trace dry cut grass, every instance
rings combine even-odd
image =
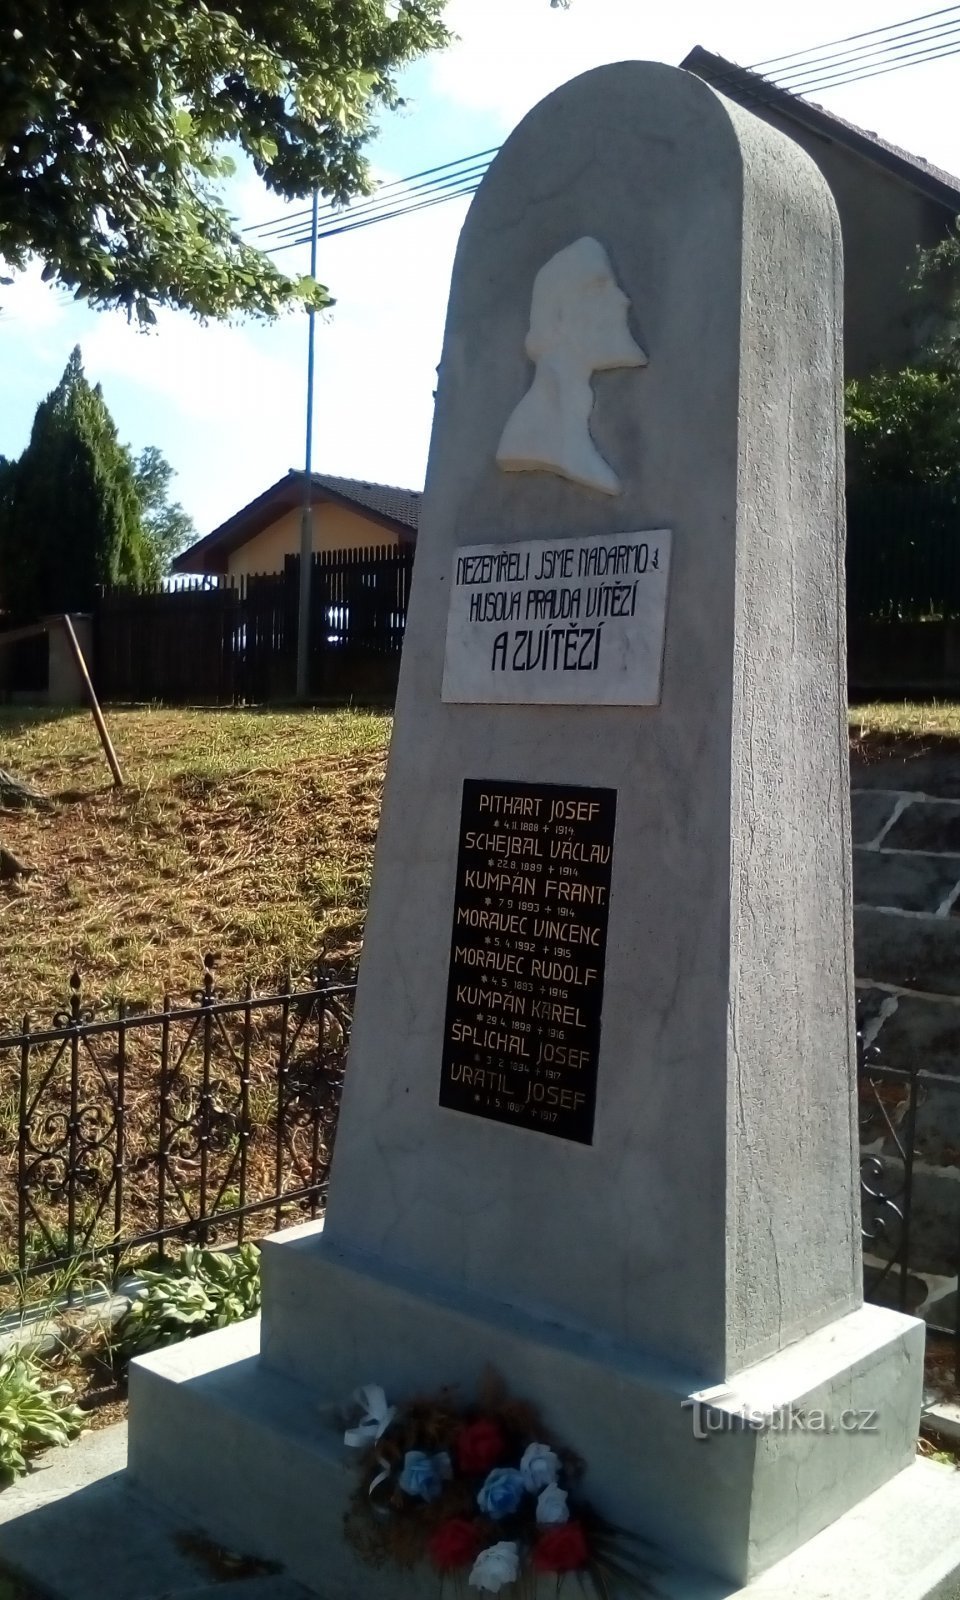
[[[0,813],[0,843],[36,871],[30,878],[0,883],[0,1019],[17,1022],[25,1012],[39,1021],[65,1002],[69,972],[77,965],[90,999],[158,1004],[166,990],[181,998],[198,986],[205,952],[217,955],[220,978],[232,989],[249,975],[257,985],[271,985],[289,965],[301,973],[321,954],[339,962],[356,954],[361,935],[391,720],[385,714],[342,711],[113,710],[106,713],[127,785],[115,791],[89,713],[58,714],[7,708],[0,710],[0,763],[54,800],[51,811],[19,810]]]
[[[855,740],[863,737],[918,739],[928,738],[937,739],[960,737],[960,702],[904,702],[867,704],[849,708],[849,721],[851,735]]]

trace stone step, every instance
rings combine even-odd
[[[854,753],[851,762],[851,784],[855,791],[874,790],[918,793],[960,798],[960,757],[937,747],[938,741],[932,741],[928,749],[920,752],[906,744],[899,754],[887,757],[863,759]]]
[[[166,1502],[173,1512],[192,1519],[202,1505],[204,1531],[219,1543],[270,1560],[283,1558],[288,1574],[325,1600],[423,1600],[422,1580],[392,1571],[383,1572],[339,1558],[328,1562],[325,1553],[343,1548],[343,1520],[353,1483],[342,1440],[342,1424],[321,1413],[313,1396],[259,1361],[259,1328],[255,1319],[190,1341],[130,1363],[129,1473],[138,1494]]]
[[[0,1562],[52,1600],[310,1600],[304,1588],[283,1574],[267,1574],[216,1582],[186,1535],[197,1533],[194,1507],[181,1517],[170,1513],[155,1495],[146,1500],[133,1493],[126,1473],[128,1428],[123,1423],[83,1435],[72,1447],[42,1453],[29,1475],[5,1489],[0,1498]]]
[[[882,1019],[874,1037],[882,1065],[903,1070],[922,1069],[925,1074],[945,1076],[957,1080],[957,1101],[960,1105],[960,999],[932,999],[924,995],[896,994],[874,987],[867,981],[858,984],[857,1002],[859,1010],[865,1018]]]
[[[258,1362],[256,1327],[242,1324],[183,1344],[131,1364],[132,1428],[129,1457],[138,1492],[161,1498],[188,1516],[201,1504],[207,1532],[220,1542],[267,1556],[282,1539],[291,1575],[322,1600],[421,1600],[437,1591],[437,1579],[420,1569],[411,1574],[343,1560],[343,1514],[351,1486],[338,1426],[320,1417],[304,1391]],[[918,1460],[788,1557],[744,1587],[665,1562],[655,1578],[659,1600],[869,1600],[951,1600],[960,1582],[960,1479],[954,1471]],[[261,1592],[237,1583],[235,1600],[294,1600],[295,1591]],[[545,1600],[556,1591],[553,1580],[531,1592],[531,1600]],[[202,1591],[175,1600],[208,1600]]]

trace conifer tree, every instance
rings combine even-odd
[[[131,457],[121,444],[99,387],[91,388],[84,375],[79,346],[72,353],[59,384],[38,407],[27,449],[7,473],[6,493],[0,496],[0,597],[7,612],[19,620],[50,613],[91,609],[98,586],[121,582],[139,585],[156,577],[155,562],[143,528]]]

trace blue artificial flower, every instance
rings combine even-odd
[[[477,1496],[477,1504],[483,1512],[495,1521],[513,1514],[520,1506],[525,1490],[523,1476],[518,1470],[511,1468],[498,1468],[489,1473]]]
[[[399,1478],[399,1487],[410,1496],[433,1502],[440,1497],[444,1480],[449,1479],[452,1472],[449,1455],[445,1452],[432,1455],[419,1451],[408,1451],[405,1456],[403,1468]]]

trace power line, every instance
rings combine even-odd
[[[898,29],[910,27],[919,22],[926,21],[960,10],[960,6],[951,6],[882,27],[851,35],[820,45],[765,59],[754,63],[749,70],[755,70],[797,60],[805,56],[816,55],[831,49]]]
[[[500,147],[491,148],[462,157],[380,185],[368,203],[374,203],[384,196],[413,184],[420,180],[451,173],[455,169],[495,155]],[[302,210],[286,213],[281,217],[270,219],[267,223],[250,225],[241,231],[267,234],[296,218],[310,216],[312,207],[307,207]],[[321,215],[342,215],[344,211],[329,203],[321,208]],[[359,208],[351,205],[350,210],[356,212]]]
[[[878,42],[851,52],[837,54],[824,61],[806,62],[793,66],[775,74],[776,82],[783,86],[791,79],[808,77],[822,70],[832,71],[839,67],[868,61],[872,57],[881,58],[887,55],[897,55],[906,47],[932,43],[935,39],[943,43],[944,37],[955,36],[960,26],[960,6],[949,23],[942,23],[934,28],[923,29]]]
[[[355,222],[346,221],[339,226],[318,231],[318,239],[331,238],[341,234],[355,231],[382,221],[388,221],[409,215],[456,198],[474,194],[479,187],[479,181],[456,191],[442,193],[432,198],[422,200],[415,204],[399,207],[390,212]],[[311,234],[303,234],[284,243],[267,248],[266,253],[275,255],[284,250],[302,246],[311,242]]]
[[[960,39],[958,42],[935,49],[930,48],[906,54],[886,63],[867,63],[867,70],[845,70],[841,67],[833,76],[783,86],[791,93],[804,95],[826,91],[847,84],[862,81],[910,66],[951,56],[960,51]]]
[[[742,88],[741,71],[759,74],[755,98],[764,100],[763,89],[772,87],[797,96],[824,91],[960,52],[960,5],[953,5],[896,23],[756,63],[747,68],[731,70],[730,81]],[[434,166],[385,184],[372,196],[353,206],[324,206],[317,238],[332,238],[380,222],[390,221],[476,192],[498,146]],[[311,242],[299,219],[310,213],[298,210],[244,230],[281,241],[264,247],[270,255]],[[757,69],[783,63],[783,70],[766,82]],[[841,48],[861,41],[870,41],[851,51]],[[925,28],[915,27],[924,21],[935,25]],[[950,16],[949,23],[938,20]]]
[[[387,195],[380,193],[366,201],[340,210],[327,208],[324,214],[324,221],[319,225],[321,234],[332,231],[336,232],[345,219],[376,219],[381,213],[390,212],[398,205],[406,201],[418,201],[428,195],[453,189],[465,182],[479,182],[489,164],[488,159],[461,167],[447,175],[422,182],[409,181],[408,185],[402,192]],[[281,238],[291,233],[302,232],[303,223],[285,221],[276,223],[267,233],[267,237]]]

